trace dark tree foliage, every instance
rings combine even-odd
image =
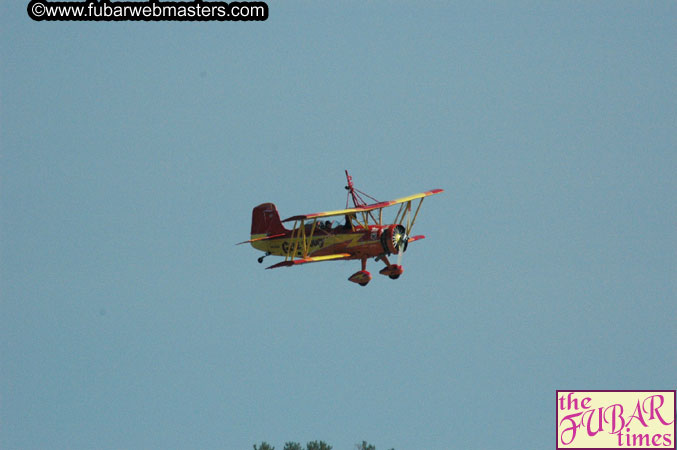
[[[322,441],[312,441],[307,443],[305,450],[332,450],[332,446]],[[283,450],[304,450],[300,443],[290,441],[285,443]],[[357,450],[376,450],[375,446],[370,444],[363,440],[362,443],[354,445]],[[255,443],[252,448],[255,450],[273,450],[276,448],[264,441],[258,447]],[[392,447],[390,450],[394,450]]]
[[[376,450],[376,447],[373,445],[369,444],[365,441],[361,441],[363,442],[360,444],[356,444],[356,449],[359,450]]]
[[[323,441],[312,441],[307,443],[306,450],[331,450],[333,447],[327,444]]]
[[[253,449],[256,450],[274,450],[275,448],[274,446],[270,446],[267,442],[263,441],[257,448],[257,445],[255,444],[253,445]]]
[[[301,444],[297,442],[286,442],[283,450],[303,450]]]

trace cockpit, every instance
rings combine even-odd
[[[345,215],[345,221],[340,221],[335,219],[331,220],[319,221],[317,226],[321,229],[329,231],[330,230],[348,229],[347,230],[353,229],[352,228],[351,216]]]

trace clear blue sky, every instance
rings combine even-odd
[[[554,448],[555,389],[675,389],[677,382],[677,204],[677,3],[673,2],[433,2],[270,2],[270,19],[256,23],[37,23],[27,17],[25,0],[0,5],[0,350],[0,447],[8,449],[247,449],[264,439],[281,449],[285,441],[324,440],[341,450],[367,439],[379,449]],[[255,261],[260,252],[233,244],[248,238],[252,206],[272,200],[284,217],[345,206],[344,169],[350,170],[358,187],[381,201],[437,187],[446,192],[425,201],[415,231],[428,237],[407,250],[404,275],[396,281],[377,275],[379,265],[369,262],[374,279],[366,289],[346,281],[360,266],[355,262],[333,262],[267,271]]]

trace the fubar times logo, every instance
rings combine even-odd
[[[676,449],[676,441],[677,425],[675,420],[676,412],[675,390],[642,391],[578,391],[556,390],[556,414],[557,450],[570,449],[660,449],[665,450]]]

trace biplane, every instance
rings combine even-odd
[[[251,239],[237,244],[249,243],[256,249],[266,253],[257,260],[261,264],[265,257],[272,255],[284,257],[284,261],[271,265],[267,269],[294,266],[309,263],[340,260],[361,260],[361,269],[349,277],[349,281],[365,286],[371,281],[371,275],[366,269],[367,260],[372,257],[386,265],[379,273],[396,280],[403,273],[402,262],[403,253],[407,250],[408,244],[423,239],[423,235],[410,235],[424,198],[442,192],[440,188],[382,203],[355,188],[351,177],[346,169],[348,196],[345,209],[289,217],[281,221],[274,203],[264,203],[255,207],[252,212]],[[399,209],[392,223],[383,223],[383,209],[398,205]],[[367,204],[361,195],[370,198],[375,203]],[[397,261],[394,265],[388,258],[397,254]],[[419,200],[412,218],[412,203]],[[291,229],[287,229],[283,224],[293,222]],[[327,220],[338,217],[344,220]],[[351,198],[353,206],[349,207]]]

